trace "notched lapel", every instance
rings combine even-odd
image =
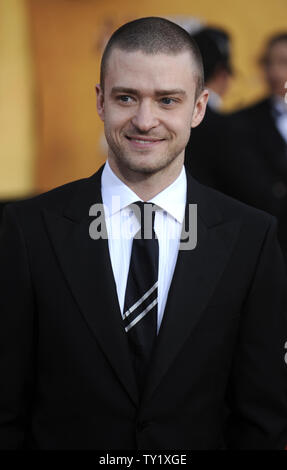
[[[64,217],[44,211],[44,215],[51,242],[71,291],[89,327],[95,336],[102,350],[108,359],[119,380],[126,389],[134,403],[138,403],[138,393],[128,347],[127,338],[123,326],[109,254],[108,241],[103,239],[93,240],[89,234],[89,226],[93,219],[86,216],[79,222],[72,221]],[[90,206],[87,206],[87,215]]]
[[[239,221],[218,222],[208,227],[199,216],[198,225],[197,247],[193,250],[187,251],[179,251],[176,267],[170,288],[163,318],[146,387],[144,394],[144,402],[151,396],[170,367],[183,345],[198,323],[214,292],[235,245],[240,225]]]

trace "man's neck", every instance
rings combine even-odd
[[[115,164],[113,160],[108,159],[109,164],[111,169],[120,180],[129,187],[132,191],[138,195],[141,200],[146,201],[150,200],[174,182],[178,178],[183,166],[183,159],[177,159],[168,167],[155,173],[147,174],[143,174],[138,172],[122,170]]]

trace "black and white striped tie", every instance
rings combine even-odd
[[[153,203],[146,203],[139,201],[133,204],[136,215],[140,216],[141,224],[141,228],[134,237],[125,296],[124,309],[124,324],[125,330],[128,335],[129,343],[139,388],[142,391],[153,348],[157,333],[157,314],[158,292],[158,265],[159,251],[158,242],[154,230],[154,221],[155,215]]]

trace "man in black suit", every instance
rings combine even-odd
[[[276,240],[276,223],[271,216],[244,205],[198,183],[183,169],[184,153],[191,126],[197,126],[203,117],[208,94],[203,85],[200,57],[188,34],[177,25],[161,18],[144,18],[125,24],[113,34],[104,52],[101,70],[101,84],[96,86],[98,112],[104,124],[108,147],[108,160],[103,168],[89,178],[71,183],[29,200],[6,206],[0,237],[1,294],[0,299],[0,444],[2,448],[55,449],[282,449],[286,443],[286,365],[284,361],[286,334],[286,283],[281,255]],[[152,245],[159,247],[157,292],[156,298],[137,318],[139,327],[143,320],[156,319],[156,334],[144,382],[137,385],[138,370],[128,331],[126,320],[135,313],[125,307],[134,255],[139,224],[130,205],[139,200],[153,203]],[[144,256],[136,274],[142,276],[147,260]],[[148,292],[132,308],[150,298]],[[196,221],[192,204],[197,204],[198,216]],[[187,247],[189,237],[198,242]],[[148,240],[140,239],[144,251]]]
[[[287,33],[281,33],[269,39],[261,63],[270,92],[269,96],[250,106],[228,116],[219,116],[210,121],[204,120],[206,126],[201,125],[192,133],[186,154],[186,163],[199,181],[246,203],[268,212],[277,217],[278,221],[278,235],[280,244],[287,264],[287,105],[285,100],[287,73]],[[199,137],[204,137],[206,143],[201,153],[197,145]]]
[[[193,129],[185,153],[185,167],[202,183],[212,187],[220,186],[221,180],[221,169],[224,164],[227,128],[226,127],[226,117],[220,110],[222,100],[229,87],[233,71],[231,63],[230,38],[227,32],[219,28],[209,27],[205,27],[191,36],[196,43],[202,56],[204,73],[205,84],[209,91],[209,98],[204,119],[199,126]]]
[[[213,185],[218,189],[223,190],[228,194],[258,208],[267,211],[278,218],[278,236],[287,264],[287,103],[285,99],[286,90],[285,85],[287,81],[287,33],[285,32],[271,37],[267,43],[265,51],[261,60],[266,82],[270,92],[269,96],[254,104],[233,114],[229,119],[230,130],[229,135],[229,158],[225,158],[225,167],[222,168],[224,183],[218,181],[218,185]]]

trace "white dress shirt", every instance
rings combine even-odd
[[[124,301],[127,281],[132,247],[133,238],[140,228],[140,223],[129,205],[141,199],[113,173],[107,160],[102,173],[101,185],[102,197],[104,206],[110,256],[117,292],[120,309],[123,315]],[[185,212],[187,183],[185,170],[183,166],[181,173],[175,181],[149,201],[157,205],[155,217],[154,228],[159,244],[158,298],[158,332],[160,327],[177,258],[183,220]]]

